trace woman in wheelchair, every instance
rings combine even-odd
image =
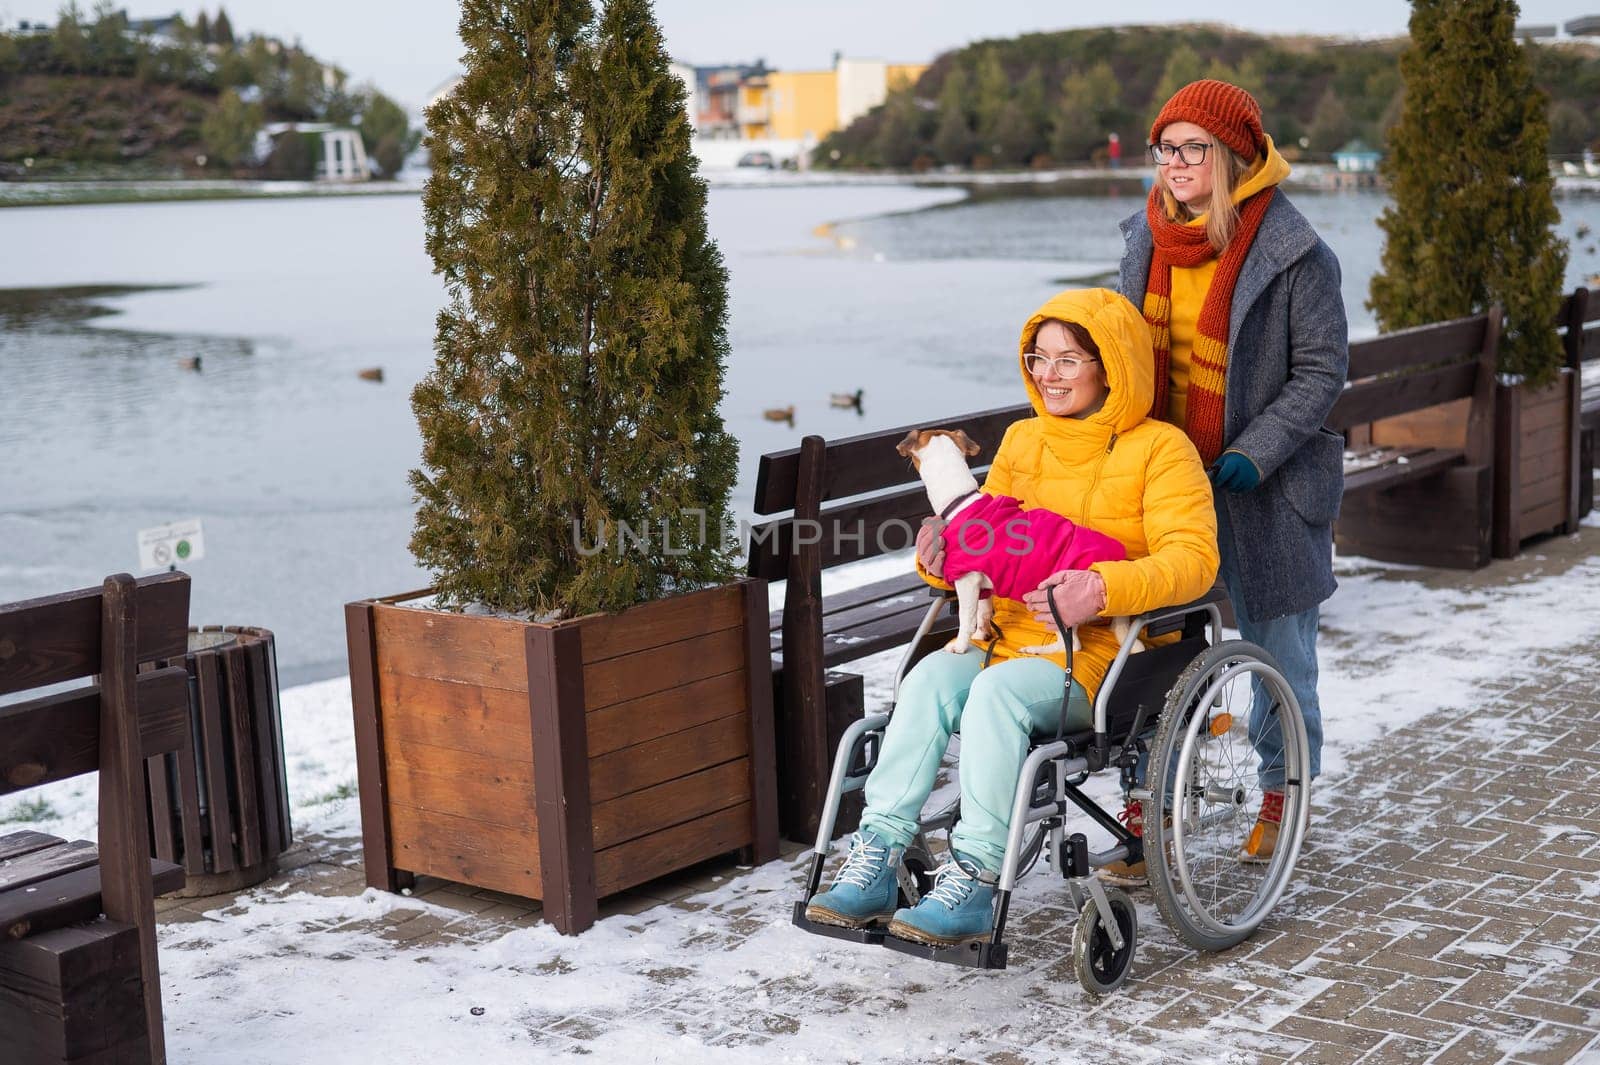
[[[889,935],[933,946],[957,946],[989,938],[994,928],[996,895],[1019,777],[1033,736],[1056,732],[1063,708],[1066,655],[1034,656],[1021,649],[1054,641],[1057,621],[1066,626],[1191,602],[1211,589],[1219,566],[1211,488],[1195,448],[1179,428],[1149,417],[1155,390],[1151,333],[1137,308],[1112,290],[1097,289],[1060,292],[1029,318],[1021,333],[1019,369],[1036,416],[1012,424],[998,449],[983,490],[1019,498],[1024,508],[1045,508],[1122,542],[1127,560],[1095,563],[1089,570],[1056,572],[1023,600],[995,599],[991,645],[960,654],[943,650],[927,656],[905,676],[875,765],[865,783],[866,808],[846,858],[826,890],[811,897],[804,916],[812,922],[856,929],[888,922]],[[951,852],[929,891],[911,908],[898,906],[901,857],[920,831],[919,817],[953,733],[961,733],[959,819],[951,833]],[[1067,708],[1067,732],[1090,728],[1094,695],[1120,647],[1106,624],[1083,624]],[[944,588],[940,539],[928,526],[919,538],[918,570],[931,585]]]

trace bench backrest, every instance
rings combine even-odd
[[[1600,294],[1586,287],[1579,287],[1563,299],[1556,317],[1556,328],[1562,334],[1567,366],[1579,371],[1582,362],[1600,360],[1600,325],[1590,326],[1600,320]]]
[[[1327,427],[1347,434],[1353,428],[1462,399],[1471,400],[1464,448],[1469,464],[1478,465],[1489,462],[1493,447],[1493,388],[1501,319],[1498,307],[1483,314],[1396,331],[1350,344],[1346,387],[1326,419]]]
[[[141,748],[150,755],[178,749],[185,742],[188,728],[187,672],[182,665],[137,673],[138,665],[183,657],[187,643],[189,587],[187,574],[170,573],[136,582],[130,577],[109,577],[104,586],[0,606],[0,697],[97,677],[102,680],[0,706],[0,795],[98,770],[106,750],[101,733],[106,716],[125,716],[135,725]],[[133,696],[125,712],[119,701],[129,692]]]
[[[31,697],[0,707],[0,794],[99,770],[98,855],[101,907],[108,918],[134,926],[138,932],[146,1029],[153,1062],[165,1060],[155,932],[144,765],[146,757],[179,749],[189,736],[187,671],[181,662],[186,651],[190,586],[188,575],[174,572],[138,581],[125,574],[108,577],[101,587],[0,606],[0,697],[92,678],[97,682]],[[174,658],[180,665],[143,669],[143,665]]]
[[[908,548],[914,541],[916,528],[930,510],[926,490],[911,463],[896,452],[896,446],[912,428],[961,428],[983,448],[970,462],[980,483],[1009,424],[1034,414],[1031,406],[1025,404],[923,422],[832,441],[808,435],[799,448],[763,455],[759,463],[754,511],[760,516],[794,512],[753,526],[747,566],[749,575],[780,581],[790,576],[789,564],[798,554],[811,555],[822,569]]]

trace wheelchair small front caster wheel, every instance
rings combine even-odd
[[[1073,954],[1075,970],[1082,986],[1093,995],[1104,995],[1113,991],[1124,982],[1131,968],[1137,941],[1137,920],[1134,905],[1128,895],[1118,887],[1106,886],[1104,890],[1123,942],[1121,949],[1114,948],[1093,897],[1085,901],[1073,933]]]

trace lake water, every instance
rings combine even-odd
[[[423,250],[419,200],[401,197],[20,208],[0,211],[0,231],[12,252],[0,265],[0,289],[72,286],[168,286],[93,296],[92,304],[115,313],[86,319],[63,313],[66,304],[0,297],[0,603],[97,583],[108,571],[137,571],[136,530],[189,516],[204,519],[206,557],[191,564],[194,622],[261,625],[275,631],[286,681],[344,671],[343,602],[426,585],[406,550],[413,510],[405,476],[419,454],[408,392],[430,366],[433,320],[443,295]],[[813,433],[833,437],[1018,401],[1015,346],[1019,325],[1053,290],[1112,274],[1122,246],[1115,224],[1141,201],[1110,196],[961,202],[960,192],[895,186],[714,188],[710,221],[733,278],[725,421],[743,447],[735,506],[748,507],[758,455]],[[1361,302],[1379,253],[1377,194],[1347,192],[1294,197],[1341,258],[1353,333],[1374,331]],[[1564,200],[1564,233],[1583,223],[1600,231],[1600,202]],[[1569,284],[1600,265],[1576,241]],[[862,412],[831,408],[829,394],[860,389]],[[763,410],[793,405],[794,426],[764,419]],[[357,371],[379,365],[383,383],[363,381]],[[181,365],[198,354],[202,372]]]

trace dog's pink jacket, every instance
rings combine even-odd
[[[942,579],[952,584],[968,572],[981,571],[993,582],[993,594],[1016,601],[1037,588],[1045,578],[1061,570],[1084,570],[1096,562],[1123,561],[1127,556],[1123,545],[1114,539],[1043,508],[1024,510],[1016,497],[982,494],[964,509],[942,532],[946,550]]]

